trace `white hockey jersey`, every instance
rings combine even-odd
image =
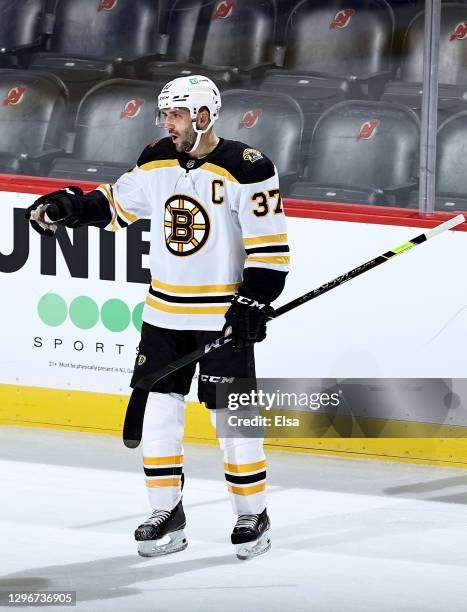
[[[98,190],[105,195],[111,209],[112,219],[106,229],[115,231],[143,217],[151,217],[150,256],[151,284],[143,313],[143,321],[159,327],[184,330],[221,330],[233,294],[241,284],[244,267],[257,267],[287,272],[289,260],[285,218],[283,211],[277,172],[273,164],[264,154],[241,143],[221,139],[217,147],[205,158],[198,160],[177,152],[170,138],[165,138],[145,149],[134,169],[125,174],[113,185],[100,185]]]

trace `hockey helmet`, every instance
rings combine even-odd
[[[199,145],[203,133],[207,132],[218,118],[221,105],[221,98],[219,90],[212,80],[202,75],[192,75],[194,76],[181,77],[174,79],[165,85],[158,97],[158,107],[156,113],[156,125],[161,126],[165,125],[165,119],[162,113],[163,109],[184,108],[189,110],[194,131],[197,133],[196,141],[190,151],[193,152]],[[199,129],[196,124],[199,110],[204,107],[208,108],[210,115],[210,121],[207,127],[203,130]]]

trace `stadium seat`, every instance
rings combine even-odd
[[[255,72],[266,65],[270,65],[271,51],[274,40],[274,32],[276,13],[274,0],[219,0],[215,2],[206,2],[202,0],[176,0],[172,6],[168,21],[168,37],[167,54],[163,61],[149,57],[136,63],[135,72],[142,78],[151,79],[165,77],[166,82],[174,77],[201,73],[213,79],[222,88],[240,83],[247,84]]]
[[[438,129],[437,148],[436,189],[435,209],[443,212],[462,211],[467,211],[467,111],[449,117]],[[410,208],[418,208],[418,192],[412,194]]]
[[[303,117],[299,106],[293,99],[284,94],[272,94],[247,90],[231,90],[223,93],[222,107],[219,119],[215,126],[216,133],[220,136],[229,139],[241,141],[250,146],[261,150],[272,159],[276,166],[281,180],[282,193],[286,195],[288,185],[298,176],[300,164],[300,151],[303,126]]]
[[[259,88],[263,91],[286,92],[297,100],[303,110],[305,118],[305,142],[309,141],[314,124],[320,115],[333,104],[348,99],[379,98],[385,83],[390,77],[390,59],[394,28],[393,12],[385,0],[332,0],[328,2],[321,0],[302,0],[291,10],[286,30],[283,69],[268,69]]]
[[[48,43],[48,51],[33,54],[29,68],[50,71],[62,78],[69,88],[72,102],[75,106],[87,90],[100,81],[115,76],[121,76],[124,61],[152,52],[157,36],[158,8],[158,0],[57,0],[55,12],[55,25]]]
[[[27,53],[42,47],[46,41],[46,37],[44,33],[50,25],[50,15],[46,14],[45,0],[22,0],[22,2],[13,2],[9,0],[0,0],[0,66],[5,67],[22,65],[22,58],[27,56]]]
[[[447,3],[442,5],[439,65],[439,123],[451,115],[467,109],[467,3]],[[420,114],[421,110],[422,92],[424,37],[424,11],[421,11],[412,21],[406,33],[403,45],[403,57],[398,80],[388,83],[382,98],[383,100],[394,101],[405,104]]]
[[[61,146],[61,135],[68,102],[68,93],[62,81],[53,75],[14,69],[0,69],[0,172],[18,174],[36,174],[39,170],[39,162],[43,162]]]
[[[395,19],[395,32],[393,52],[394,61],[394,65],[398,65],[400,61],[404,36],[407,29],[414,16],[424,9],[425,4],[425,0],[388,0],[389,3],[393,11]]]
[[[146,145],[167,135],[166,131],[155,126],[155,95],[153,83],[123,79],[112,79],[99,84],[86,94],[79,107],[76,125],[76,137],[72,154],[55,159],[49,173],[49,177],[83,180],[113,181],[130,168],[134,166],[140,154]]]
[[[419,149],[419,119],[412,110],[401,105],[370,101],[346,101],[335,105],[322,115],[315,126],[310,146],[310,153],[304,179],[291,186],[289,198],[331,201],[332,202],[406,206],[410,192],[417,188]]]

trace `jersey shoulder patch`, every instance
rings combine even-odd
[[[263,152],[244,143],[238,141],[224,140],[216,155],[216,160],[211,160],[216,164],[226,169],[241,184],[249,184],[264,181],[274,176],[275,172],[274,164]]]
[[[254,163],[260,160],[264,157],[262,153],[258,150],[253,148],[246,148],[243,152],[243,159],[252,163]]]
[[[169,159],[176,159],[177,157],[176,150],[172,141],[171,138],[168,137],[152,143],[145,148],[138,159],[137,164],[140,167],[145,164],[153,161]]]

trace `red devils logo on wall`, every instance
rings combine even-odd
[[[338,12],[337,12],[330,24],[330,29],[342,29],[348,26],[352,17],[355,15],[356,11],[353,9],[344,9]]]
[[[459,40],[463,40],[467,38],[467,21],[465,21],[458,24],[453,32],[450,37],[450,41]]]
[[[119,0],[101,0],[97,10],[98,12],[105,11],[109,11],[113,9],[116,5],[118,1]]]
[[[21,85],[11,89],[8,93],[6,97],[3,101],[3,106],[16,105],[22,102],[23,97],[27,89],[25,86]]]
[[[125,118],[133,118],[139,115],[141,109],[145,102],[145,99],[135,99],[126,103],[123,111],[121,112],[120,117],[121,119]]]
[[[364,123],[361,127],[359,132],[357,136],[357,140],[368,140],[374,137],[378,128],[380,124],[380,120],[371,120]]]
[[[254,127],[257,123],[262,114],[262,110],[258,109],[253,109],[245,112],[239,125],[239,129],[245,128],[250,129]]]
[[[213,15],[212,16],[212,20],[219,19],[225,19],[231,16],[234,4],[234,0],[221,0],[217,5]]]

